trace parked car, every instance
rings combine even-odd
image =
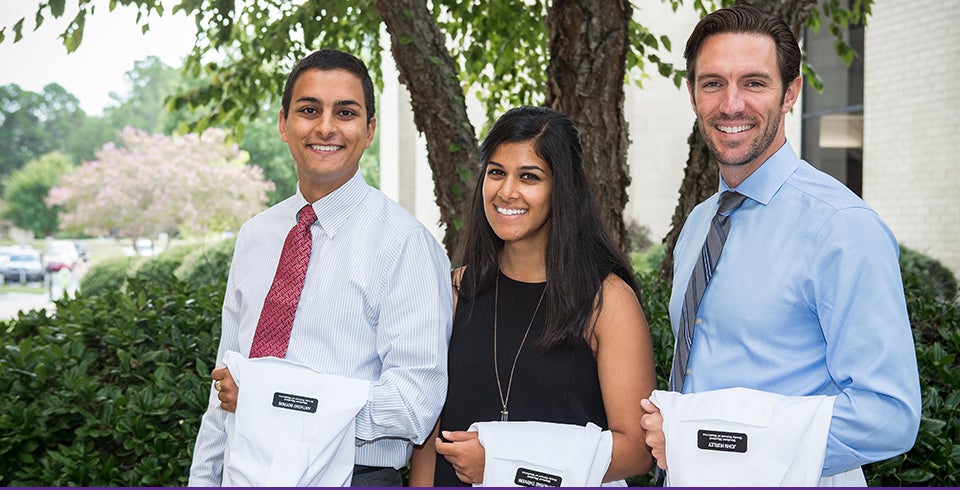
[[[149,239],[142,238],[136,240],[135,245],[136,253],[141,256],[153,256],[154,254],[153,242]]]
[[[0,275],[1,277],[11,256],[15,253],[20,250],[20,247],[9,246],[0,247]]]
[[[35,250],[28,249],[19,251],[11,255],[3,271],[4,280],[7,282],[17,282],[21,283],[34,282],[42,282],[45,276],[44,267],[40,253]]]
[[[43,262],[48,272],[56,272],[65,268],[71,271],[81,259],[79,252],[75,243],[71,241],[61,240],[54,240],[47,243],[43,257]]]
[[[73,242],[75,246],[80,260],[86,263],[90,258],[90,254],[89,250],[86,246],[79,242]]]

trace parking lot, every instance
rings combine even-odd
[[[48,312],[54,311],[54,305],[45,290],[41,293],[7,292],[0,293],[0,320],[8,320],[16,317],[20,311],[29,311],[35,309],[46,308]]]
[[[55,307],[52,300],[75,294],[79,285],[79,281],[86,269],[86,255],[81,256],[80,251],[86,253],[86,248],[75,242],[63,240],[44,240],[42,248],[28,244],[4,246],[0,247],[0,313],[0,320],[7,320],[16,317],[18,312],[44,308],[51,310]]]

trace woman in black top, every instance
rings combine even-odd
[[[603,481],[617,480],[648,471],[653,463],[640,426],[640,402],[656,387],[650,332],[639,303],[639,293],[629,263],[604,232],[588,190],[582,166],[582,151],[577,129],[564,114],[542,107],[519,107],[504,114],[491,129],[480,148],[482,172],[455,260],[454,283],[455,318],[449,353],[449,384],[445,407],[433,436],[413,454],[410,485],[452,486],[483,482],[484,448],[467,428],[474,422],[500,420],[553,422],[580,425],[591,422],[613,432],[612,460]]]

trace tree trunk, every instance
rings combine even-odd
[[[631,180],[627,160],[628,134],[623,105],[626,55],[628,47],[631,6],[627,0],[554,0],[547,17],[550,60],[547,71],[546,105],[567,114],[578,126],[584,153],[585,171],[601,218],[612,239],[623,247],[629,246],[622,215],[628,198],[626,190]]]
[[[465,203],[475,184],[478,147],[474,129],[469,120],[464,99],[454,62],[445,44],[446,40],[427,8],[425,0],[377,0],[376,5],[391,38],[391,50],[400,74],[400,82],[407,86],[410,93],[416,127],[427,139],[428,161],[432,171],[436,201],[440,209],[442,222],[445,226],[444,244],[449,256],[455,250],[460,227],[464,219]]]
[[[671,285],[673,278],[673,253],[679,234],[688,215],[696,205],[717,191],[719,184],[719,173],[718,168],[699,132],[694,124],[694,129],[688,140],[690,147],[688,160],[680,190],[680,198],[672,219],[670,230],[664,239],[666,253],[661,266],[660,276]],[[783,19],[791,29],[799,41],[801,37],[804,23],[818,0],[742,0],[736,3],[749,4]]]

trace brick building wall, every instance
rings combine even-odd
[[[960,104],[960,28],[956,21],[960,14],[960,2],[945,0],[875,0],[865,33],[863,197],[889,225],[902,244],[936,258],[960,276]]]

